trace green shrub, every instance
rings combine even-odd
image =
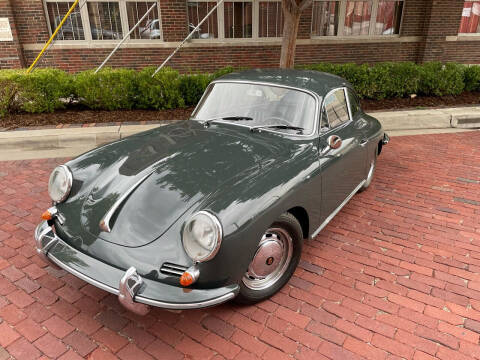
[[[439,62],[429,62],[419,66],[420,75],[419,92],[422,95],[432,96],[459,95],[464,89],[464,72],[465,68],[463,65],[452,63],[443,64]]]
[[[15,100],[16,100],[19,88],[19,85],[16,79],[19,73],[18,71],[10,70],[2,70],[0,73],[0,117],[2,117],[17,110],[15,106],[16,105]]]
[[[221,68],[217,70],[212,74],[211,75],[211,80],[214,80],[224,75],[240,70],[241,69],[237,69],[231,66],[226,66],[228,67]]]
[[[14,77],[18,85],[18,89],[15,101],[18,108],[24,111],[32,113],[52,112],[65,107],[71,97],[73,88],[71,78],[66,72],[55,69],[38,69],[29,74],[23,72]]]
[[[473,66],[469,66],[465,67],[464,76],[465,90],[468,91],[480,91],[480,66],[476,65],[471,65]]]
[[[198,103],[206,88],[212,79],[212,76],[208,74],[189,74],[180,76],[179,83],[179,88],[183,99],[186,106],[192,106]]]
[[[185,101],[182,97],[182,93],[180,89],[180,77],[178,72],[170,68],[164,68],[153,77],[152,75],[156,69],[152,67],[148,67],[137,73],[137,90],[136,107],[142,109],[154,109],[159,110],[172,109],[185,106]]]
[[[91,109],[116,110],[121,109],[131,109],[135,106],[136,86],[136,71],[128,69],[116,69],[104,68],[96,74],[92,71],[84,71],[79,73],[74,76],[74,82],[75,96],[79,99],[80,103]]]

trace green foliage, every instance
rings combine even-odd
[[[6,116],[9,113],[15,111],[15,100],[17,96],[19,88],[19,83],[15,80],[19,73],[18,71],[10,70],[4,70],[0,72],[0,117]]]
[[[344,78],[355,88],[360,97],[380,100],[382,99],[396,97],[403,97],[417,92],[419,81],[419,73],[418,66],[410,62],[398,63],[386,62],[370,66],[366,64],[359,65],[351,63],[343,64],[337,64],[323,63],[312,65],[303,66],[300,68],[326,72],[334,74]]]
[[[198,103],[206,88],[212,79],[212,75],[206,74],[188,74],[180,77],[179,82],[179,87],[181,95],[184,100],[186,106],[192,106]]]
[[[103,109],[108,110],[131,109],[135,106],[136,86],[136,71],[128,69],[116,69],[104,68],[96,74],[92,71],[85,71],[74,75],[74,83],[75,95],[81,103],[91,109]]]
[[[480,91],[480,66],[476,65],[471,65],[473,66],[469,66],[465,67],[464,76],[465,90],[468,91]]]
[[[137,90],[136,107],[142,109],[152,109],[159,110],[172,109],[186,106],[180,90],[180,77],[178,71],[168,68],[164,68],[153,77],[152,76],[155,70],[155,67],[148,67],[137,73]]]
[[[211,79],[212,81],[222,76],[233,72],[239,70],[231,66],[226,66],[228,67],[221,68],[217,70],[211,75]]]
[[[428,62],[419,66],[420,74],[419,93],[422,95],[434,96],[455,95],[459,95],[463,91],[465,86],[464,79],[464,72],[465,68],[463,65],[452,63],[443,64],[439,62]]]
[[[146,68],[140,71],[128,69],[104,69],[97,74],[92,71],[86,71],[75,74],[68,74],[62,71],[53,69],[38,69],[27,75],[24,70],[0,70],[0,117],[16,111],[35,112],[49,112],[66,107],[73,101],[78,101],[88,108],[109,110],[138,108],[161,110],[196,105],[210,82],[224,75],[239,70],[232,67],[225,67],[211,74],[195,73],[181,75],[171,68],[165,68],[152,78],[154,68]],[[389,98],[406,97],[412,94],[431,96],[458,95],[464,90],[473,91],[480,91],[480,66],[466,66],[454,63],[432,62],[418,65],[411,62],[385,62],[370,66],[366,64],[359,65],[351,63],[341,64],[322,63],[300,66],[301,68],[331,73],[342,77],[349,81],[361,97],[379,100]]]

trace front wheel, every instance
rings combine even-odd
[[[240,291],[235,301],[244,304],[252,304],[268,298],[281,289],[289,280],[293,274],[298,264],[301,254],[303,242],[302,230],[300,225],[296,218],[288,212],[280,216],[266,231],[261,239],[250,264],[240,283]]]

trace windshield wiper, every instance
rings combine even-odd
[[[222,120],[234,121],[247,120],[253,120],[253,118],[246,116],[228,116],[226,117],[222,117],[209,119],[202,122],[203,125],[206,126],[215,121]]]
[[[298,133],[301,134],[303,133],[304,128],[290,125],[278,124],[274,124],[270,125],[261,125],[252,127],[249,129],[253,132],[260,129],[269,128],[283,129],[294,130],[298,130]]]

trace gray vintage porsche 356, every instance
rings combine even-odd
[[[378,121],[362,111],[359,100],[350,84],[340,77],[313,71],[281,70],[251,70],[226,75],[210,84],[190,120],[177,122],[148,131],[99,147],[56,168],[51,174],[48,187],[53,206],[44,213],[35,233],[36,247],[41,256],[87,282],[118,296],[120,302],[130,310],[145,315],[150,305],[171,309],[190,309],[215,305],[234,298],[241,303],[254,303],[270,297],[288,282],[300,259],[303,240],[315,237],[356,192],[366,189],[372,180],[378,155],[389,139]]]

